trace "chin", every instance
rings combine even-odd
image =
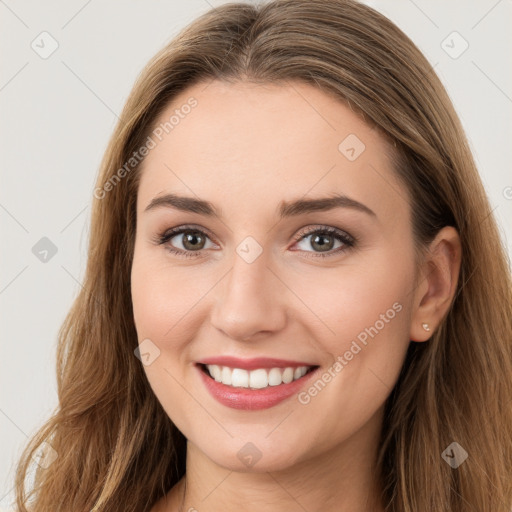
[[[281,471],[289,468],[298,463],[300,454],[289,445],[287,450],[282,450],[283,446],[281,446],[281,451],[276,451],[269,443],[264,440],[251,442],[250,441],[242,442],[237,440],[227,446],[217,445],[218,450],[211,452],[211,445],[206,449],[203,452],[213,463],[226,469],[231,471],[245,473],[263,473]],[[236,443],[236,449],[232,448]]]

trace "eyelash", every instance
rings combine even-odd
[[[357,242],[356,238],[336,228],[328,226],[321,226],[314,229],[307,228],[298,233],[294,240],[298,242],[313,234],[322,234],[335,235],[335,239],[341,241],[344,245],[326,254],[318,253],[307,257],[314,257],[327,258],[348,250],[354,247]],[[164,245],[171,239],[178,235],[188,231],[199,233],[204,236],[211,238],[206,232],[191,225],[185,225],[165,231],[156,236],[155,242],[159,245]],[[167,249],[169,252],[178,256],[187,258],[194,257],[201,257],[204,250],[194,251],[185,251],[177,249],[168,244]]]

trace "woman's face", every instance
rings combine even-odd
[[[384,139],[348,108],[322,91],[305,84],[281,85],[230,84],[215,81],[194,85],[175,98],[156,123],[143,166],[137,200],[137,230],[131,280],[134,317],[147,379],[163,408],[188,440],[214,463],[235,470],[267,471],[287,468],[333,450],[348,449],[361,453],[375,443],[381,425],[383,406],[398,377],[411,337],[411,319],[416,302],[414,257],[410,209],[405,188],[395,178]],[[309,202],[337,197],[337,202]],[[204,372],[208,362],[212,373],[214,379]],[[185,226],[185,233],[169,232]]]

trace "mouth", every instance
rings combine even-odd
[[[285,385],[301,379],[318,368],[318,365],[287,366],[281,367],[272,366],[256,368],[251,370],[240,368],[215,364],[208,364],[198,363],[197,366],[205,375],[219,383],[234,388],[241,388],[257,390]]]
[[[221,404],[232,409],[251,411],[271,408],[299,393],[314,377],[318,373],[320,366],[304,360],[298,361],[264,357],[250,358],[240,358],[226,355],[206,358],[195,363],[200,379],[208,393]]]

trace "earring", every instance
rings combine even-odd
[[[423,327],[425,331],[430,331],[430,328],[428,323],[423,323],[422,326]]]

